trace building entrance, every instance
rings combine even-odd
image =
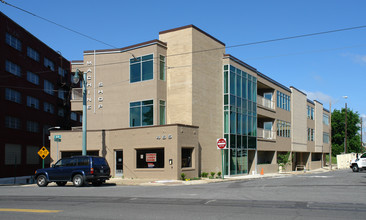
[[[123,173],[123,152],[122,150],[118,150],[116,151],[115,152],[115,177],[122,177]]]

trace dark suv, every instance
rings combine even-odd
[[[78,187],[83,185],[87,182],[91,182],[95,186],[99,186],[103,183],[110,178],[110,168],[105,158],[96,156],[74,156],[70,158],[65,158],[61,159],[49,168],[40,169],[36,170],[34,177],[36,181],[38,186],[42,187],[46,186],[51,182],[55,182],[59,186],[64,186],[68,181],[72,181],[74,185]]]

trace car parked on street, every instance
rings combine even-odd
[[[95,186],[100,186],[107,180],[111,177],[110,174],[110,168],[105,158],[97,156],[75,156],[68,158],[63,158],[56,162],[52,167],[48,168],[39,169],[35,171],[34,179],[39,187],[43,187],[47,186],[51,182],[55,182],[59,186],[64,186],[69,181],[73,182],[74,186],[78,187],[82,186],[86,183],[91,182]]]
[[[355,159],[350,162],[350,167],[353,171],[354,172],[358,172],[364,169],[366,169],[366,153],[365,153],[360,156],[358,156],[357,154],[356,159]]]

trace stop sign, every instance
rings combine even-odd
[[[217,148],[220,149],[226,149],[226,139],[224,138],[219,138],[221,139],[217,139]]]

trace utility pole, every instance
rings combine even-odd
[[[329,120],[330,124],[329,122],[330,127],[329,138],[329,160],[330,170],[332,170],[332,136],[331,117],[332,113],[331,108],[331,102],[329,102],[330,110],[330,115]]]
[[[348,153],[347,152],[347,102],[345,102],[345,137],[344,150],[344,154]],[[347,96],[343,96],[344,99],[346,99],[349,97]]]
[[[362,117],[360,117],[361,125],[361,150],[363,150],[362,147],[363,149],[363,144],[362,133],[363,129],[362,128],[363,124]]]
[[[347,103],[345,103],[345,141],[344,152],[346,155],[347,151]]]

